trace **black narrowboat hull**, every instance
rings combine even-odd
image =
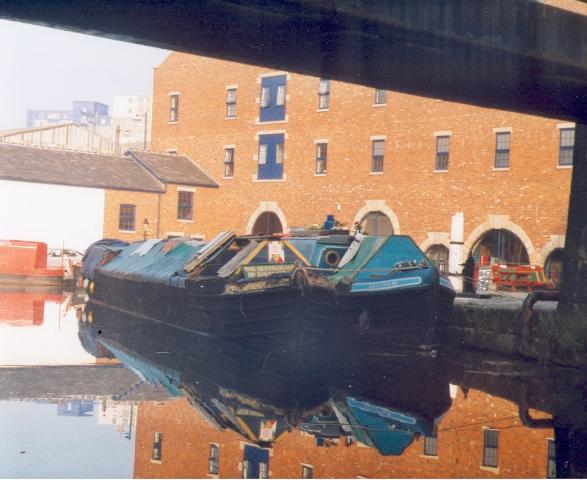
[[[402,348],[427,351],[437,349],[439,342],[439,329],[445,322],[452,308],[454,293],[446,289],[427,286],[390,292],[360,293],[339,293],[333,315],[339,324],[337,331],[342,341],[352,342],[376,351],[392,348]]]
[[[134,279],[111,276],[97,269],[94,279],[94,291],[90,296],[92,301],[156,321],[169,324],[203,336],[226,339],[255,338],[271,342],[271,338],[303,343],[315,341],[331,328],[328,303],[323,303],[304,294],[303,286],[297,285],[288,278],[282,280],[271,287],[263,289],[237,290],[227,291],[224,281],[187,282],[185,287],[176,287]]]

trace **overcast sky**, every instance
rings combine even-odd
[[[25,127],[27,109],[58,109],[69,110],[73,100],[94,100],[111,105],[113,96],[152,94],[153,68],[159,65],[167,55],[168,51],[154,48],[26,24],[0,20],[0,57],[2,61],[0,68],[0,130]]]

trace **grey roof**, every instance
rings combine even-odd
[[[219,188],[218,183],[192,161],[189,157],[182,155],[158,153],[129,150],[127,153],[140,162],[163,183],[171,183],[175,184],[214,188]]]
[[[0,143],[0,179],[40,183],[46,183],[85,187],[153,192],[163,192],[165,189],[163,183],[132,157],[109,156],[75,151],[33,147],[6,143]]]

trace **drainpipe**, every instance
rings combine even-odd
[[[573,167],[564,258],[558,312],[563,320],[575,322],[576,324],[587,323],[587,119],[582,123],[577,122],[575,130],[575,142],[573,160]]]
[[[161,193],[158,193],[158,197],[157,214],[157,225],[156,238],[160,238],[160,221],[161,201]]]

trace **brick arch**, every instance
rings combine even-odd
[[[366,215],[372,212],[378,211],[386,215],[389,219],[392,225],[394,235],[395,234],[400,234],[400,226],[398,218],[390,207],[386,205],[385,200],[367,200],[364,206],[359,210],[355,216],[353,222],[354,226],[357,222],[361,222]]]
[[[288,228],[286,218],[282,210],[275,201],[261,201],[258,208],[253,212],[249,218],[246,229],[246,233],[251,234],[256,221],[260,215],[267,212],[271,212],[277,215],[280,221],[283,228],[283,233],[288,232]]]
[[[464,243],[463,250],[464,258],[467,258],[472,252],[473,246],[480,240],[483,235],[492,230],[497,229],[504,229],[509,231],[517,236],[523,244],[526,249],[530,263],[537,263],[538,255],[530,238],[522,228],[510,220],[508,215],[493,215],[489,214],[486,221],[476,227],[469,235]]]
[[[424,253],[431,247],[435,245],[442,245],[450,250],[450,237],[449,233],[445,232],[427,232],[427,238],[418,246]]]
[[[549,242],[547,242],[537,255],[537,263],[544,265],[546,260],[553,251],[557,249],[565,249],[565,235],[552,235],[551,233]]]

